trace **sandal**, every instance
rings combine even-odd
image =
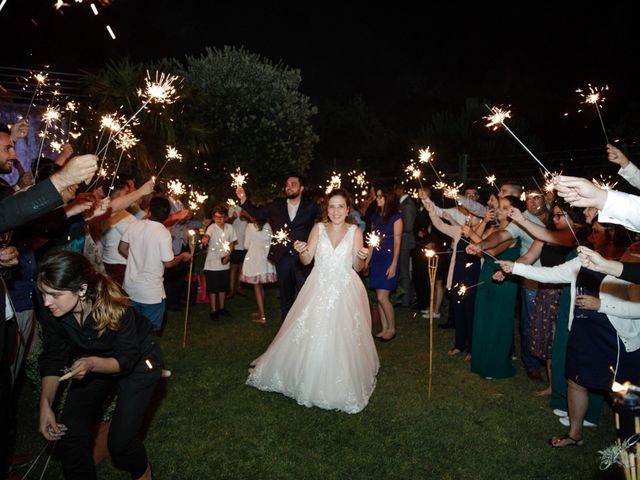
[[[264,324],[266,324],[267,323],[266,318],[267,317],[262,317],[251,320],[255,323]]]
[[[584,441],[582,438],[578,440],[572,437],[567,433],[560,437],[553,436],[548,442],[551,447],[556,448],[563,448],[569,446],[574,446],[578,447],[583,445]]]
[[[447,352],[449,356],[453,356],[458,355],[461,353],[462,353],[460,349],[454,348],[452,348]]]

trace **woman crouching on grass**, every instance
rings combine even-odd
[[[128,298],[110,278],[97,272],[83,255],[71,252],[61,252],[50,257],[40,265],[38,277],[38,318],[42,324],[43,350],[39,360],[39,367],[42,379],[39,430],[47,440],[58,441],[57,451],[60,455],[65,479],[96,479],[96,473],[92,457],[92,427],[109,397],[117,392],[117,403],[109,431],[108,446],[113,463],[116,467],[128,471],[134,479],[152,479],[151,470],[144,446],[138,436],[141,424],[161,371],[161,353],[150,321],[130,307]],[[65,370],[70,371],[71,381],[59,423],[52,409],[61,378]]]

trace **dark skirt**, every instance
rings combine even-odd
[[[615,380],[621,383],[628,381],[636,384],[640,373],[640,349],[633,352],[627,352],[622,341],[618,339],[616,331],[608,319],[606,315],[597,312],[577,309],[577,313],[584,314],[587,318],[574,318],[568,340],[565,373],[567,378],[584,387],[599,390],[609,390],[614,379],[614,372],[617,362],[618,366]]]

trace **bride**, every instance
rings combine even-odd
[[[264,354],[255,360],[246,383],[260,390],[278,392],[295,399],[300,405],[340,410],[350,413],[357,413],[364,409],[375,387],[379,361],[371,333],[371,319],[368,299],[365,288],[356,272],[362,269],[368,255],[368,249],[363,247],[363,235],[359,228],[347,222],[350,205],[349,195],[343,189],[335,189],[328,195],[324,213],[324,220],[313,227],[307,243],[296,241],[294,245],[302,263],[307,265],[315,258],[315,265],[278,333]]]

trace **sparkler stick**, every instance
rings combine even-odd
[[[503,110],[497,107],[490,107],[485,104],[485,107],[493,114],[484,118],[490,121],[486,126],[494,130],[501,126],[510,134],[531,157],[551,176],[551,172],[546,167],[515,134],[504,122],[505,118],[510,118],[512,112]]]
[[[125,149],[122,149],[117,163],[115,171],[112,177],[112,178],[107,195],[110,198],[111,193],[117,176],[117,172],[119,168]]]
[[[584,99],[583,104],[594,104],[601,126],[607,144],[610,144],[608,137],[603,121],[600,110],[599,102],[604,102],[605,98],[601,96],[601,93],[610,89],[606,84],[603,88],[594,87],[590,84],[588,84],[588,94],[582,89],[578,89],[575,91],[581,95]]]
[[[433,362],[433,313],[434,309],[435,285],[439,256],[432,250],[427,250],[425,253],[427,257],[428,269],[430,288],[430,298],[429,321],[429,367],[428,390],[428,399],[431,400]]]
[[[36,86],[26,113],[25,118],[29,119],[28,118],[36,96],[39,88],[42,85],[46,82],[48,75],[49,74],[44,74],[41,72],[33,76],[36,80]]]
[[[167,145],[166,150],[166,160],[165,162],[156,175],[158,178],[170,160],[182,160],[182,155],[178,152],[176,148],[171,146]]]
[[[183,345],[182,343],[183,350],[186,346],[187,333],[188,327],[188,323],[190,303],[190,299],[192,279],[193,265],[193,260],[196,244],[196,234],[195,230],[189,230],[189,247],[191,255],[188,276],[188,286],[186,302],[184,325],[183,340]]]
[[[485,283],[485,281],[484,281],[477,283],[468,287],[463,284],[461,284],[458,290],[458,295],[462,297],[463,296],[467,293],[467,291],[471,289]]]
[[[474,244],[470,241],[465,238],[466,237],[461,236],[460,239],[464,241],[468,244],[474,246],[479,249],[479,251],[498,262],[498,259],[494,256],[490,254],[486,251],[480,248],[476,245]]]

